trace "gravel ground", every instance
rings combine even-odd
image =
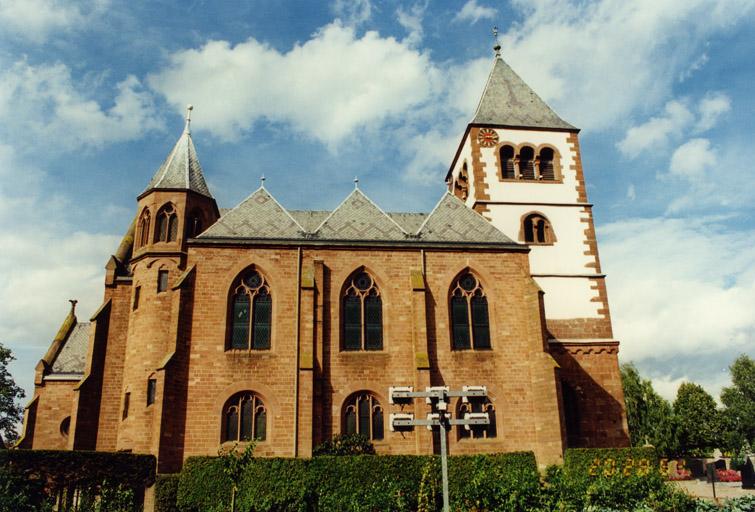
[[[731,498],[749,495],[755,495],[755,489],[742,489],[741,482],[717,482],[715,486],[716,490],[716,496],[720,498]],[[683,481],[678,481],[674,483],[694,496],[712,499],[713,495],[712,486],[703,479]]]

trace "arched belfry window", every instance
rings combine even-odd
[[[551,181],[555,180],[554,159],[554,153],[553,149],[547,147],[540,150],[539,157],[539,165],[540,179],[546,181]]]
[[[467,199],[469,191],[468,167],[465,161],[459,174],[458,177],[454,182],[454,195],[463,201]]]
[[[533,213],[524,217],[522,227],[522,242],[533,244],[551,244],[555,242],[555,238],[549,221],[542,215]]]
[[[351,395],[345,402],[343,407],[342,432],[346,434],[359,434],[370,440],[382,440],[384,436],[384,418],[382,406],[374,395],[365,391],[361,391]]]
[[[149,242],[149,236],[151,216],[149,210],[145,208],[141,215],[139,219],[138,226],[139,233],[138,234],[138,247],[146,246]]]
[[[500,158],[502,174],[503,179],[514,179],[516,178],[514,162],[514,157],[515,155],[513,146],[505,145],[500,148]]]
[[[470,272],[466,272],[457,278],[452,287],[450,303],[451,315],[453,348],[458,350],[471,349],[491,349],[490,338],[489,319],[487,298],[478,279]]]
[[[470,397],[466,403],[460,400],[457,409],[457,417],[462,420],[465,414],[470,413],[478,413],[487,412],[490,423],[488,425],[472,426],[468,429],[462,426],[457,428],[459,438],[470,438],[474,439],[483,438],[495,438],[497,434],[495,407],[487,397]]]
[[[246,270],[236,281],[232,289],[230,300],[230,322],[228,347],[232,349],[249,349],[262,350],[270,348],[271,336],[272,300],[270,288],[265,278],[253,267]]]
[[[171,242],[177,240],[178,228],[178,219],[174,205],[169,203],[161,208],[158,212],[156,220],[155,242]]]
[[[221,441],[249,441],[254,440],[265,441],[267,431],[267,411],[260,397],[252,391],[244,391],[234,395],[224,404],[223,411]]]
[[[528,146],[520,148],[519,157],[519,173],[521,179],[530,180],[535,180],[534,161],[534,149]]]
[[[357,272],[350,277],[345,286],[342,301],[342,316],[343,350],[382,350],[383,346],[382,331],[382,301],[380,292],[374,280],[370,274],[362,270]]]

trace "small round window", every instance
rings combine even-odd
[[[476,286],[476,281],[474,277],[470,274],[466,274],[459,279],[459,284],[462,289],[466,291],[472,291]]]
[[[262,278],[258,272],[254,271],[248,274],[244,279],[244,283],[251,289],[255,289],[259,288],[262,283]]]
[[[364,291],[368,289],[372,286],[372,281],[370,277],[367,273],[363,272],[358,274],[354,280],[354,284],[360,291]]]

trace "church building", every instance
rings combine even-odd
[[[590,202],[587,198],[577,128],[559,118],[501,58],[498,49],[476,113],[462,135],[446,177],[446,190],[430,213],[386,212],[357,187],[332,211],[295,210],[280,204],[263,185],[230,210],[220,209],[206,184],[192,138],[189,115],[182,135],[137,200],[134,221],[105,268],[103,303],[87,322],[79,322],[74,305],[35,371],[35,394],[27,407],[20,448],[124,451],[155,454],[159,472],[177,472],[187,457],[216,454],[223,445],[256,439],[258,456],[309,457],[319,444],[340,433],[358,433],[370,439],[378,454],[428,454],[438,450],[438,438],[425,428],[392,432],[388,419],[391,412],[412,412],[423,419],[429,410],[423,399],[404,406],[389,403],[388,387],[487,386],[487,398],[454,401],[449,407],[454,418],[469,412],[489,412],[490,426],[450,430],[448,444],[450,455],[533,450],[540,465],[559,462],[566,447],[613,447],[629,445],[617,353],[619,344],[613,337],[604,275],[601,270]]]

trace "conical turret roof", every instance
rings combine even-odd
[[[145,192],[155,189],[184,189],[193,191],[208,197],[212,197],[204,178],[201,166],[198,159],[195,147],[192,140],[190,128],[190,117],[191,107],[188,108],[185,129],[168,156],[159,168],[146,188]]]
[[[500,56],[496,56],[493,66],[476,112],[471,124],[498,125],[513,127],[542,128],[572,130],[577,129],[559,117],[511,68]]]

